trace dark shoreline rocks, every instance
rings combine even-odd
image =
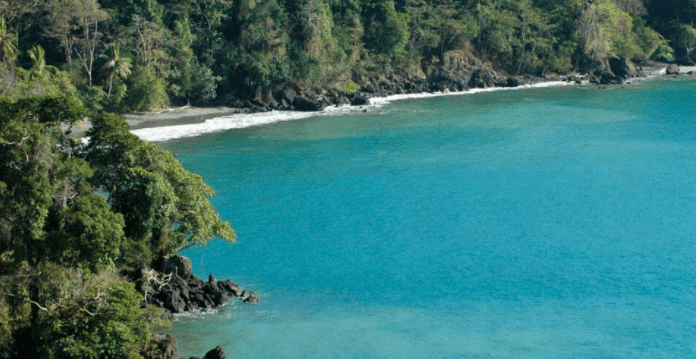
[[[144,305],[154,305],[174,314],[203,309],[210,309],[220,307],[229,303],[231,299],[236,298],[248,304],[259,304],[257,293],[243,289],[238,285],[229,280],[219,281],[211,274],[206,282],[192,274],[191,260],[182,256],[172,256],[153,263],[154,268],[144,267],[129,276],[135,282],[137,290],[145,296]]]
[[[137,290],[144,295],[143,306],[154,305],[164,310],[163,320],[173,321],[173,314],[220,307],[229,303],[231,299],[236,298],[247,304],[259,304],[257,293],[243,289],[238,285],[229,280],[219,281],[210,273],[207,282],[195,276],[192,272],[192,263],[187,257],[175,255],[154,260],[150,267],[145,267],[126,274],[135,284]],[[155,333],[153,339],[155,351],[145,356],[152,359],[178,359],[178,351],[175,338],[169,334]],[[226,359],[223,349],[219,346],[205,354],[204,359]],[[199,359],[194,356],[190,359]]]
[[[630,59],[616,57],[587,66],[582,72],[574,72],[563,75],[542,73],[534,75],[529,74],[511,75],[500,73],[478,62],[470,63],[451,58],[442,65],[435,66],[431,65],[424,66],[423,72],[418,75],[399,73],[372,73],[368,75],[358,71],[353,72],[351,80],[358,88],[355,92],[347,93],[336,83],[309,85],[302,86],[292,82],[277,85],[269,89],[256,89],[251,99],[235,98],[220,99],[217,104],[241,108],[246,112],[264,112],[274,110],[321,111],[328,107],[349,104],[356,106],[369,105],[371,98],[403,94],[458,92],[476,88],[504,87],[508,88],[549,81],[564,81],[576,83],[592,83],[604,85],[613,84],[624,84],[632,78],[646,76]]]
[[[338,106],[348,104],[355,106],[369,105],[371,98],[402,94],[449,92],[465,91],[472,88],[515,87],[531,83],[556,80],[563,81],[565,77],[519,75],[509,76],[500,74],[485,66],[464,64],[456,61],[449,61],[444,67],[428,67],[426,72],[417,75],[393,73],[379,73],[367,75],[357,71],[352,74],[351,80],[358,89],[349,93],[344,91],[338,83],[308,85],[302,86],[298,83],[288,82],[264,89],[258,88],[252,89],[247,97],[224,97],[217,100],[216,105],[241,109],[239,113],[264,112],[275,110],[321,111],[330,106]]]

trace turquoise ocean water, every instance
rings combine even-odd
[[[209,272],[261,293],[258,307],[236,303],[212,313],[180,316],[170,332],[178,338],[180,356],[200,355],[220,344],[233,358],[696,358],[696,81],[664,79],[617,87],[556,87],[401,100],[361,113],[306,118],[165,141],[160,144],[176,153],[186,168],[202,175],[218,192],[212,203],[239,234],[236,245],[213,240],[208,246],[183,253],[192,259],[195,272],[205,279]]]

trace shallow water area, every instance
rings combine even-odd
[[[207,247],[187,251],[197,275],[227,278],[260,293],[261,305],[232,304],[213,314],[181,316],[170,332],[177,337],[181,356],[200,355],[219,344],[233,357],[247,358],[682,358],[696,355],[696,278],[694,240],[696,225],[696,93],[693,81],[662,78],[624,87],[569,86],[397,100],[365,112],[298,119],[162,142],[164,147],[177,153],[185,167],[199,174],[218,191],[213,204],[239,234],[236,245],[213,240]]]

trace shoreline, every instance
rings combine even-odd
[[[370,98],[370,105],[336,105],[328,107],[321,111],[308,111],[276,110],[265,112],[248,113],[241,109],[221,108],[200,113],[201,108],[192,108],[184,111],[194,111],[191,115],[177,116],[170,111],[166,114],[125,115],[126,121],[132,126],[131,132],[146,141],[157,142],[192,137],[200,135],[231,130],[265,125],[273,123],[316,117],[369,112],[372,109],[380,108],[394,101],[409,99],[427,98],[443,96],[456,96],[499,91],[577,85],[572,81],[561,81],[556,79],[545,81],[539,81],[514,87],[499,87],[473,88],[462,91],[434,92],[428,92],[401,94]]]
[[[186,106],[168,109],[153,113],[134,113],[121,115],[131,127],[132,130],[147,128],[162,127],[186,124],[190,124],[201,123],[213,118],[222,117],[243,113],[243,109],[222,106],[213,108],[197,107]]]
[[[566,77],[546,78],[541,77],[527,78],[530,82],[514,87],[499,87],[472,88],[461,91],[423,92],[408,93],[369,98],[369,104],[361,105],[332,105],[321,111],[277,110],[261,112],[253,112],[248,108],[239,108],[222,106],[214,107],[198,107],[186,106],[166,109],[158,112],[125,114],[121,115],[131,127],[131,133],[147,141],[158,142],[236,129],[265,125],[273,123],[322,116],[363,112],[386,105],[393,101],[405,99],[463,95],[506,90],[518,90],[543,87],[564,86],[592,85],[585,77],[576,76],[579,80],[570,80]],[[679,66],[679,75],[666,73],[668,67],[660,65],[644,69],[646,75],[627,79],[628,84],[669,76],[682,76],[696,72],[696,66]],[[73,136],[79,136],[91,127],[89,120],[73,125]]]

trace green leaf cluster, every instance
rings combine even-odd
[[[122,269],[147,265],[157,256],[167,255],[192,245],[202,245],[216,237],[233,241],[236,235],[228,223],[221,220],[209,201],[214,192],[199,176],[185,170],[172,154],[131,134],[127,123],[114,114],[89,112],[75,96],[43,96],[17,99],[0,98],[0,314],[0,357],[9,356],[15,351],[26,357],[67,358],[138,358],[150,349],[152,328],[161,324],[155,316],[141,311],[142,296],[116,273]],[[92,120],[91,143],[85,145],[69,138],[66,130],[71,124],[88,117]],[[29,350],[13,344],[30,340],[37,345]]]

